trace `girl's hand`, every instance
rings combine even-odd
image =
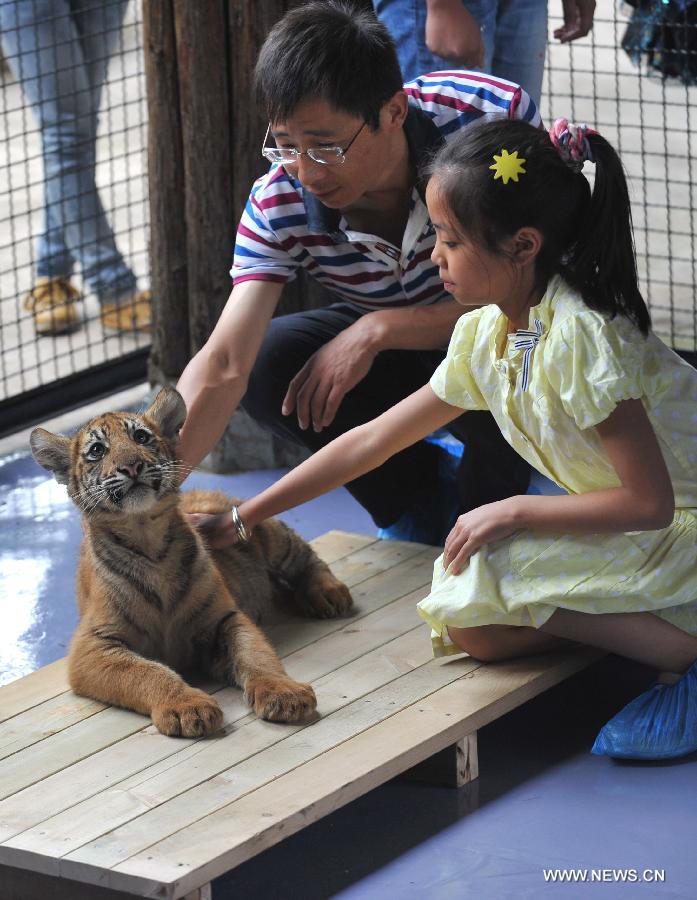
[[[444,547],[443,565],[452,574],[459,574],[470,557],[487,543],[507,537],[518,529],[514,520],[512,502],[515,498],[508,499],[484,505],[460,516],[447,538]]]
[[[207,545],[211,548],[221,548],[231,546],[239,542],[237,534],[232,522],[231,512],[226,512],[217,514],[191,513],[186,515],[187,522],[202,533]]]

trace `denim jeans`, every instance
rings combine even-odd
[[[128,0],[0,0],[0,32],[5,54],[40,125],[44,174],[44,224],[36,246],[36,276],[68,277],[76,263],[80,265],[83,279],[101,302],[117,302],[134,293],[137,279],[121,256],[100,200],[95,180],[95,147],[101,91],[106,75],[110,55],[118,39]]]
[[[539,107],[547,41],[547,0],[462,0],[463,4],[480,25],[485,49],[485,59],[483,71],[522,85]],[[428,72],[452,68],[453,63],[433,54],[425,45],[426,0],[372,0],[378,18],[387,27],[396,43],[400,64],[406,81]]]

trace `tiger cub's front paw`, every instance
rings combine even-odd
[[[298,605],[305,615],[318,618],[333,618],[346,615],[353,610],[353,602],[349,589],[330,572],[329,570],[317,572],[305,582],[297,594]]]
[[[248,682],[245,689],[245,698],[260,718],[280,722],[295,722],[303,720],[316,710],[317,702],[313,688],[309,685],[297,682],[288,677],[270,676],[262,676]]]
[[[203,691],[192,688],[182,694],[154,708],[151,715],[153,722],[160,732],[169,736],[196,737],[212,734],[221,728],[223,721],[223,713],[215,699]]]

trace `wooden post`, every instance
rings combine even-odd
[[[477,734],[473,732],[454,744],[435,754],[408,770],[401,776],[404,780],[434,786],[442,786],[459,788],[477,779],[479,775],[477,745]]]
[[[227,18],[224,0],[209,0],[205,3],[192,3],[188,0],[174,0],[185,184],[185,210],[187,230],[188,285],[190,350],[192,355],[205,343],[221,312],[230,290],[229,265],[235,230],[232,201],[232,165],[227,74],[228,51],[226,38]]]
[[[177,58],[172,0],[143,0],[145,67],[148,96],[148,159],[151,232],[150,237],[151,286],[155,300],[153,305],[154,325],[150,365],[150,381],[165,383],[181,372],[190,356],[187,293],[187,241],[184,196],[184,171],[182,155]]]

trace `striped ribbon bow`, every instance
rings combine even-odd
[[[530,362],[533,350],[537,345],[543,333],[543,327],[540,320],[536,319],[534,321],[536,330],[522,329],[516,331],[514,335],[514,345],[515,349],[526,349],[523,356],[522,379],[522,390],[526,392],[529,382]]]

